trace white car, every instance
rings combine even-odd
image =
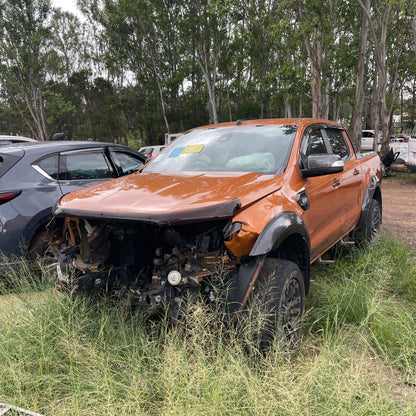
[[[362,131],[361,142],[361,150],[371,151],[373,148],[374,139],[375,131],[373,130],[364,130]],[[378,145],[380,146],[382,142],[382,134],[380,131],[378,134]]]
[[[37,142],[37,140],[31,138],[20,136],[4,135],[0,135],[0,146],[9,145],[16,143],[33,142]]]

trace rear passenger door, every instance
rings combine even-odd
[[[115,169],[104,148],[93,148],[91,149],[83,149],[79,150],[62,152],[60,153],[59,172],[58,180],[63,194],[77,190],[84,187],[92,185],[114,178],[118,176]]]
[[[342,200],[341,210],[339,215],[342,219],[343,229],[344,234],[351,230],[358,221],[361,213],[361,187],[362,183],[361,179],[362,175],[360,162],[356,159],[354,151],[349,144],[350,142],[346,136],[346,132],[344,130],[328,127],[324,131],[330,145],[332,153],[339,155],[344,160],[344,171],[340,173],[340,180],[339,193]]]

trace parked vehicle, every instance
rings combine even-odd
[[[375,131],[373,130],[364,130],[362,131],[361,144],[361,150],[364,151],[370,151],[374,149],[374,141]],[[380,147],[382,143],[382,134],[380,131],[378,134],[378,146]]]
[[[45,226],[52,218],[53,208],[61,196],[77,189],[131,173],[135,172],[143,166],[146,160],[144,156],[136,151],[127,147],[114,144],[94,142],[46,142],[18,144],[0,148],[0,250],[5,256],[20,255],[27,246],[31,255],[42,254],[46,247],[45,234]]]
[[[345,129],[336,122],[312,119],[268,120],[241,121],[197,128],[179,137],[160,155],[143,168],[141,173],[108,182],[63,196],[56,207],[54,221],[48,226],[53,242],[60,250],[58,273],[61,284],[75,291],[92,291],[102,288],[116,294],[127,293],[142,306],[152,308],[167,307],[173,316],[183,313],[183,302],[196,293],[211,303],[219,296],[226,299],[230,315],[240,312],[239,316],[250,319],[244,311],[247,304],[264,315],[263,323],[258,325],[261,348],[267,348],[275,334],[285,347],[294,348],[299,341],[305,296],[310,287],[310,264],[318,259],[339,241],[351,233],[355,241],[370,240],[379,227],[381,220],[380,159],[374,152],[367,155],[356,152]],[[218,278],[218,270],[229,271]]]
[[[4,146],[16,143],[35,142],[37,142],[37,140],[31,138],[20,136],[4,135],[0,135],[0,146]]]
[[[400,142],[401,143],[408,143],[410,136],[410,134],[406,134],[400,133],[399,134],[395,134],[390,136],[389,139],[390,143]]]
[[[184,133],[182,132],[178,133],[165,133],[165,146],[169,145],[172,142],[181,135]]]
[[[143,154],[148,158],[151,158],[155,156],[163,150],[165,146],[146,146],[148,147],[143,147],[139,149],[139,152]]]
[[[416,173],[416,137],[412,136],[409,140],[408,147],[408,157],[406,161],[405,165],[409,173]]]

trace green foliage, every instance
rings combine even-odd
[[[416,339],[411,335],[416,329],[416,309],[414,302],[416,295],[416,264],[406,247],[393,240],[386,238],[380,238],[372,245],[362,250],[352,250],[345,259],[339,260],[335,266],[327,268],[318,268],[315,272],[317,278],[311,289],[309,319],[311,332],[331,335],[335,332],[341,331],[344,326],[352,327],[367,339],[371,348],[396,364],[404,366],[416,364]]]
[[[49,18],[51,13],[50,0],[3,0],[0,4],[0,54],[2,61],[0,68],[0,82],[6,99],[10,100],[17,111],[25,120],[33,135],[40,140],[48,139],[43,108],[42,92],[46,81],[44,76],[45,62],[50,34]]]
[[[43,139],[50,137],[57,130],[65,131],[70,138],[92,138],[122,142],[130,133],[139,131],[145,144],[161,143],[165,132],[178,132],[211,122],[216,112],[219,121],[258,117],[311,116],[314,99],[311,83],[318,76],[325,116],[348,123],[354,106],[356,74],[361,27],[362,10],[358,3],[341,1],[267,0],[244,1],[240,0],[191,1],[165,0],[79,0],[78,4],[83,13],[82,18],[52,8],[49,0],[0,0],[0,91],[5,115],[13,113],[16,117],[1,119],[5,132],[27,131],[29,135]],[[410,22],[415,8],[406,1],[391,1],[392,12],[388,24],[387,64],[389,84],[386,89],[387,102],[398,109],[397,88],[405,89],[414,97],[415,55]],[[376,71],[374,50],[377,46],[369,36],[365,66],[367,111],[365,115],[371,126],[377,106],[370,102]],[[412,129],[416,115],[416,100],[408,99],[402,109],[409,114],[407,129]],[[377,22],[383,2],[376,2],[371,10],[373,22]],[[313,56],[323,58],[316,73],[312,75]],[[313,46],[314,53],[308,52],[308,45]],[[108,83],[97,85],[100,79]]]

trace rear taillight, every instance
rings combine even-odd
[[[0,205],[10,201],[19,195],[20,195],[21,191],[22,190],[14,190],[12,191],[4,191],[0,192]]]

